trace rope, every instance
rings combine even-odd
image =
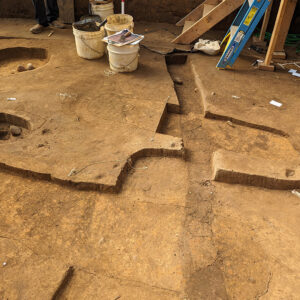
[[[137,54],[131,62],[126,65],[122,66],[119,66],[119,67],[115,65],[111,62],[111,60],[109,61],[112,67],[114,67],[116,69],[121,69],[126,71],[131,64],[138,58],[139,54]]]

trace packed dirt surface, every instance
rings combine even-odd
[[[55,40],[2,39],[0,54],[5,52],[10,60],[8,53],[14,58],[24,55],[26,60],[30,55],[34,58],[38,51],[33,51],[41,47],[50,57],[49,62],[42,68],[3,77],[0,83],[1,95],[4,101],[0,101],[0,111],[22,117],[30,123],[31,133],[26,139],[20,139],[14,143],[1,144],[0,162],[7,167],[16,169],[20,172],[29,172],[44,179],[50,179],[67,184],[72,184],[86,189],[107,190],[119,189],[129,165],[133,164],[139,157],[164,155],[183,156],[182,139],[156,133],[166,107],[175,108],[179,107],[178,100],[165,64],[164,57],[142,49],[139,69],[133,74],[118,74],[110,71],[105,57],[94,62],[76,56],[75,43],[59,41],[60,48]],[[9,101],[10,97],[16,100]]]
[[[300,151],[299,111],[300,113],[300,93],[299,89],[300,79],[287,72],[293,65],[285,66],[287,70],[283,70],[278,66],[277,72],[262,72],[252,65],[257,58],[243,55],[237,60],[232,69],[224,70],[217,70],[216,67],[219,57],[208,57],[203,54],[192,60],[192,69],[196,77],[198,87],[201,91],[204,105],[205,115],[210,118],[231,120],[236,123],[272,132],[284,136],[288,136],[295,147]],[[272,100],[281,103],[282,107],[277,107],[270,104]]]
[[[204,118],[203,91],[197,86],[192,61],[204,58],[199,54],[189,55],[186,65],[169,65],[167,70],[163,57],[146,48],[141,53],[141,66],[135,74],[104,77],[100,83],[85,76],[92,70],[94,76],[101,76],[108,67],[105,61],[84,62],[80,60],[70,46],[72,36],[68,36],[65,46],[58,32],[56,37],[28,40],[1,39],[1,47],[27,43],[49,49],[64,45],[69,57],[77,69],[87,63],[87,69],[74,74],[65,69],[64,76],[66,86],[76,77],[77,87],[80,100],[74,107],[73,102],[59,103],[60,97],[51,97],[47,82],[32,91],[27,85],[30,81],[26,77],[55,79],[58,73],[53,60],[38,70],[6,76],[5,82],[17,77],[18,93],[32,97],[37,113],[39,106],[41,111],[61,115],[60,123],[69,118],[77,124],[77,113],[86,124],[89,118],[96,122],[95,108],[99,113],[102,103],[109,118],[109,107],[116,113],[118,105],[105,107],[105,99],[85,98],[88,93],[101,93],[105,81],[122,86],[122,93],[114,92],[115,98],[130,92],[126,99],[138,99],[135,105],[148,98],[152,105],[144,106],[128,115],[111,114],[111,130],[116,128],[123,133],[124,118],[144,128],[142,132],[173,140],[183,140],[185,157],[139,157],[135,164],[129,164],[118,193],[113,194],[93,191],[82,191],[68,185],[32,177],[32,173],[5,168],[0,163],[0,299],[102,299],[106,300],[139,299],[194,300],[239,299],[299,299],[300,237],[300,198],[289,190],[282,191],[216,182],[212,181],[212,154],[221,149],[263,159],[281,160],[298,158],[299,154],[288,137],[230,122]],[[30,134],[11,141],[0,141],[0,147],[12,147],[21,139],[24,146],[13,154],[20,160],[31,146],[45,152],[40,158],[47,159],[49,131],[41,132],[53,123],[49,122],[46,127],[38,128],[43,140],[32,145]],[[170,28],[159,30],[156,25],[142,24],[141,33],[150,32],[159,47],[159,36],[163,37],[162,48],[173,38]],[[152,98],[165,99],[170,90],[179,101],[181,114],[173,113],[174,102],[160,109],[153,109],[155,103],[164,104]],[[29,111],[33,104],[28,101],[13,103],[15,111]],[[74,131],[68,127],[52,126],[50,130],[53,136]],[[124,78],[133,80],[140,89],[140,97],[136,98]],[[78,134],[76,148],[84,157],[83,145],[85,136]],[[101,135],[107,134],[100,127],[90,133],[96,143]],[[156,65],[162,75],[155,86],[150,69],[157,75]],[[91,79],[95,89],[91,91],[79,82]],[[9,96],[3,85],[0,90],[1,102]],[[0,111],[0,117],[13,123],[19,122]],[[106,153],[107,149],[94,147],[93,154]],[[63,142],[58,139],[54,147],[64,147]],[[14,29],[5,27],[0,36]],[[51,162],[58,166],[61,157]],[[125,138],[114,145],[123,146]],[[237,90],[232,89],[229,96],[237,94]],[[137,133],[133,131],[126,137],[131,138]],[[223,97],[229,97],[225,87]],[[31,120],[38,120],[39,115],[34,115]],[[182,84],[173,85],[171,79]],[[116,115],[121,123],[116,124]],[[155,117],[149,117],[155,110]],[[43,100],[46,94],[47,103]]]

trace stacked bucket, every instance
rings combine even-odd
[[[112,35],[125,29],[133,32],[134,26],[133,17],[125,14],[114,14],[114,5],[112,0],[90,0],[90,13],[94,16],[100,16],[99,21],[107,21],[105,25],[100,27],[100,23],[96,23],[99,29],[91,30],[81,30],[76,24],[81,23],[79,22],[73,24],[73,31],[78,55],[83,58],[88,59],[97,59],[102,57],[105,53],[105,44],[102,40],[107,35]],[[120,47],[109,45],[107,47],[110,65],[111,69],[116,72],[131,72],[137,69],[138,65],[139,44],[136,45],[128,45]],[[81,22],[89,21],[89,17]]]

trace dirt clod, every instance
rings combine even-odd
[[[287,169],[286,170],[286,177],[291,177],[295,175],[295,170]]]
[[[183,82],[181,78],[179,77],[174,77],[173,79],[174,83],[179,85],[183,85]]]
[[[11,125],[10,127],[10,131],[13,136],[20,136],[22,132],[22,129],[21,128],[17,126]]]
[[[45,129],[42,130],[42,134],[44,134],[42,135],[50,133],[50,129],[45,128]]]
[[[27,70],[26,69],[24,66],[20,65],[17,67],[17,71],[19,72],[23,72]]]

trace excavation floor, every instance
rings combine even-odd
[[[23,118],[31,132],[26,138],[21,138],[12,142],[8,141],[0,144],[0,163],[7,168],[14,168],[21,172],[28,172],[40,177],[85,188],[101,190],[113,190],[119,188],[127,168],[137,157],[157,155],[182,155],[183,147],[181,139],[156,133],[167,105],[171,104],[173,108],[180,106],[164,61],[164,57],[142,49],[139,70],[132,74],[115,74],[110,71],[106,56],[96,61],[88,61],[77,56],[74,41],[53,40],[49,38],[44,40],[30,39],[1,39],[0,53],[8,49],[12,57],[4,57],[2,61],[14,59],[21,65],[24,54],[23,66],[28,63],[28,49],[42,49],[47,53],[48,63],[34,70],[12,74],[11,70],[1,79],[0,86],[1,96],[0,113]],[[32,55],[34,65],[36,57]]]

